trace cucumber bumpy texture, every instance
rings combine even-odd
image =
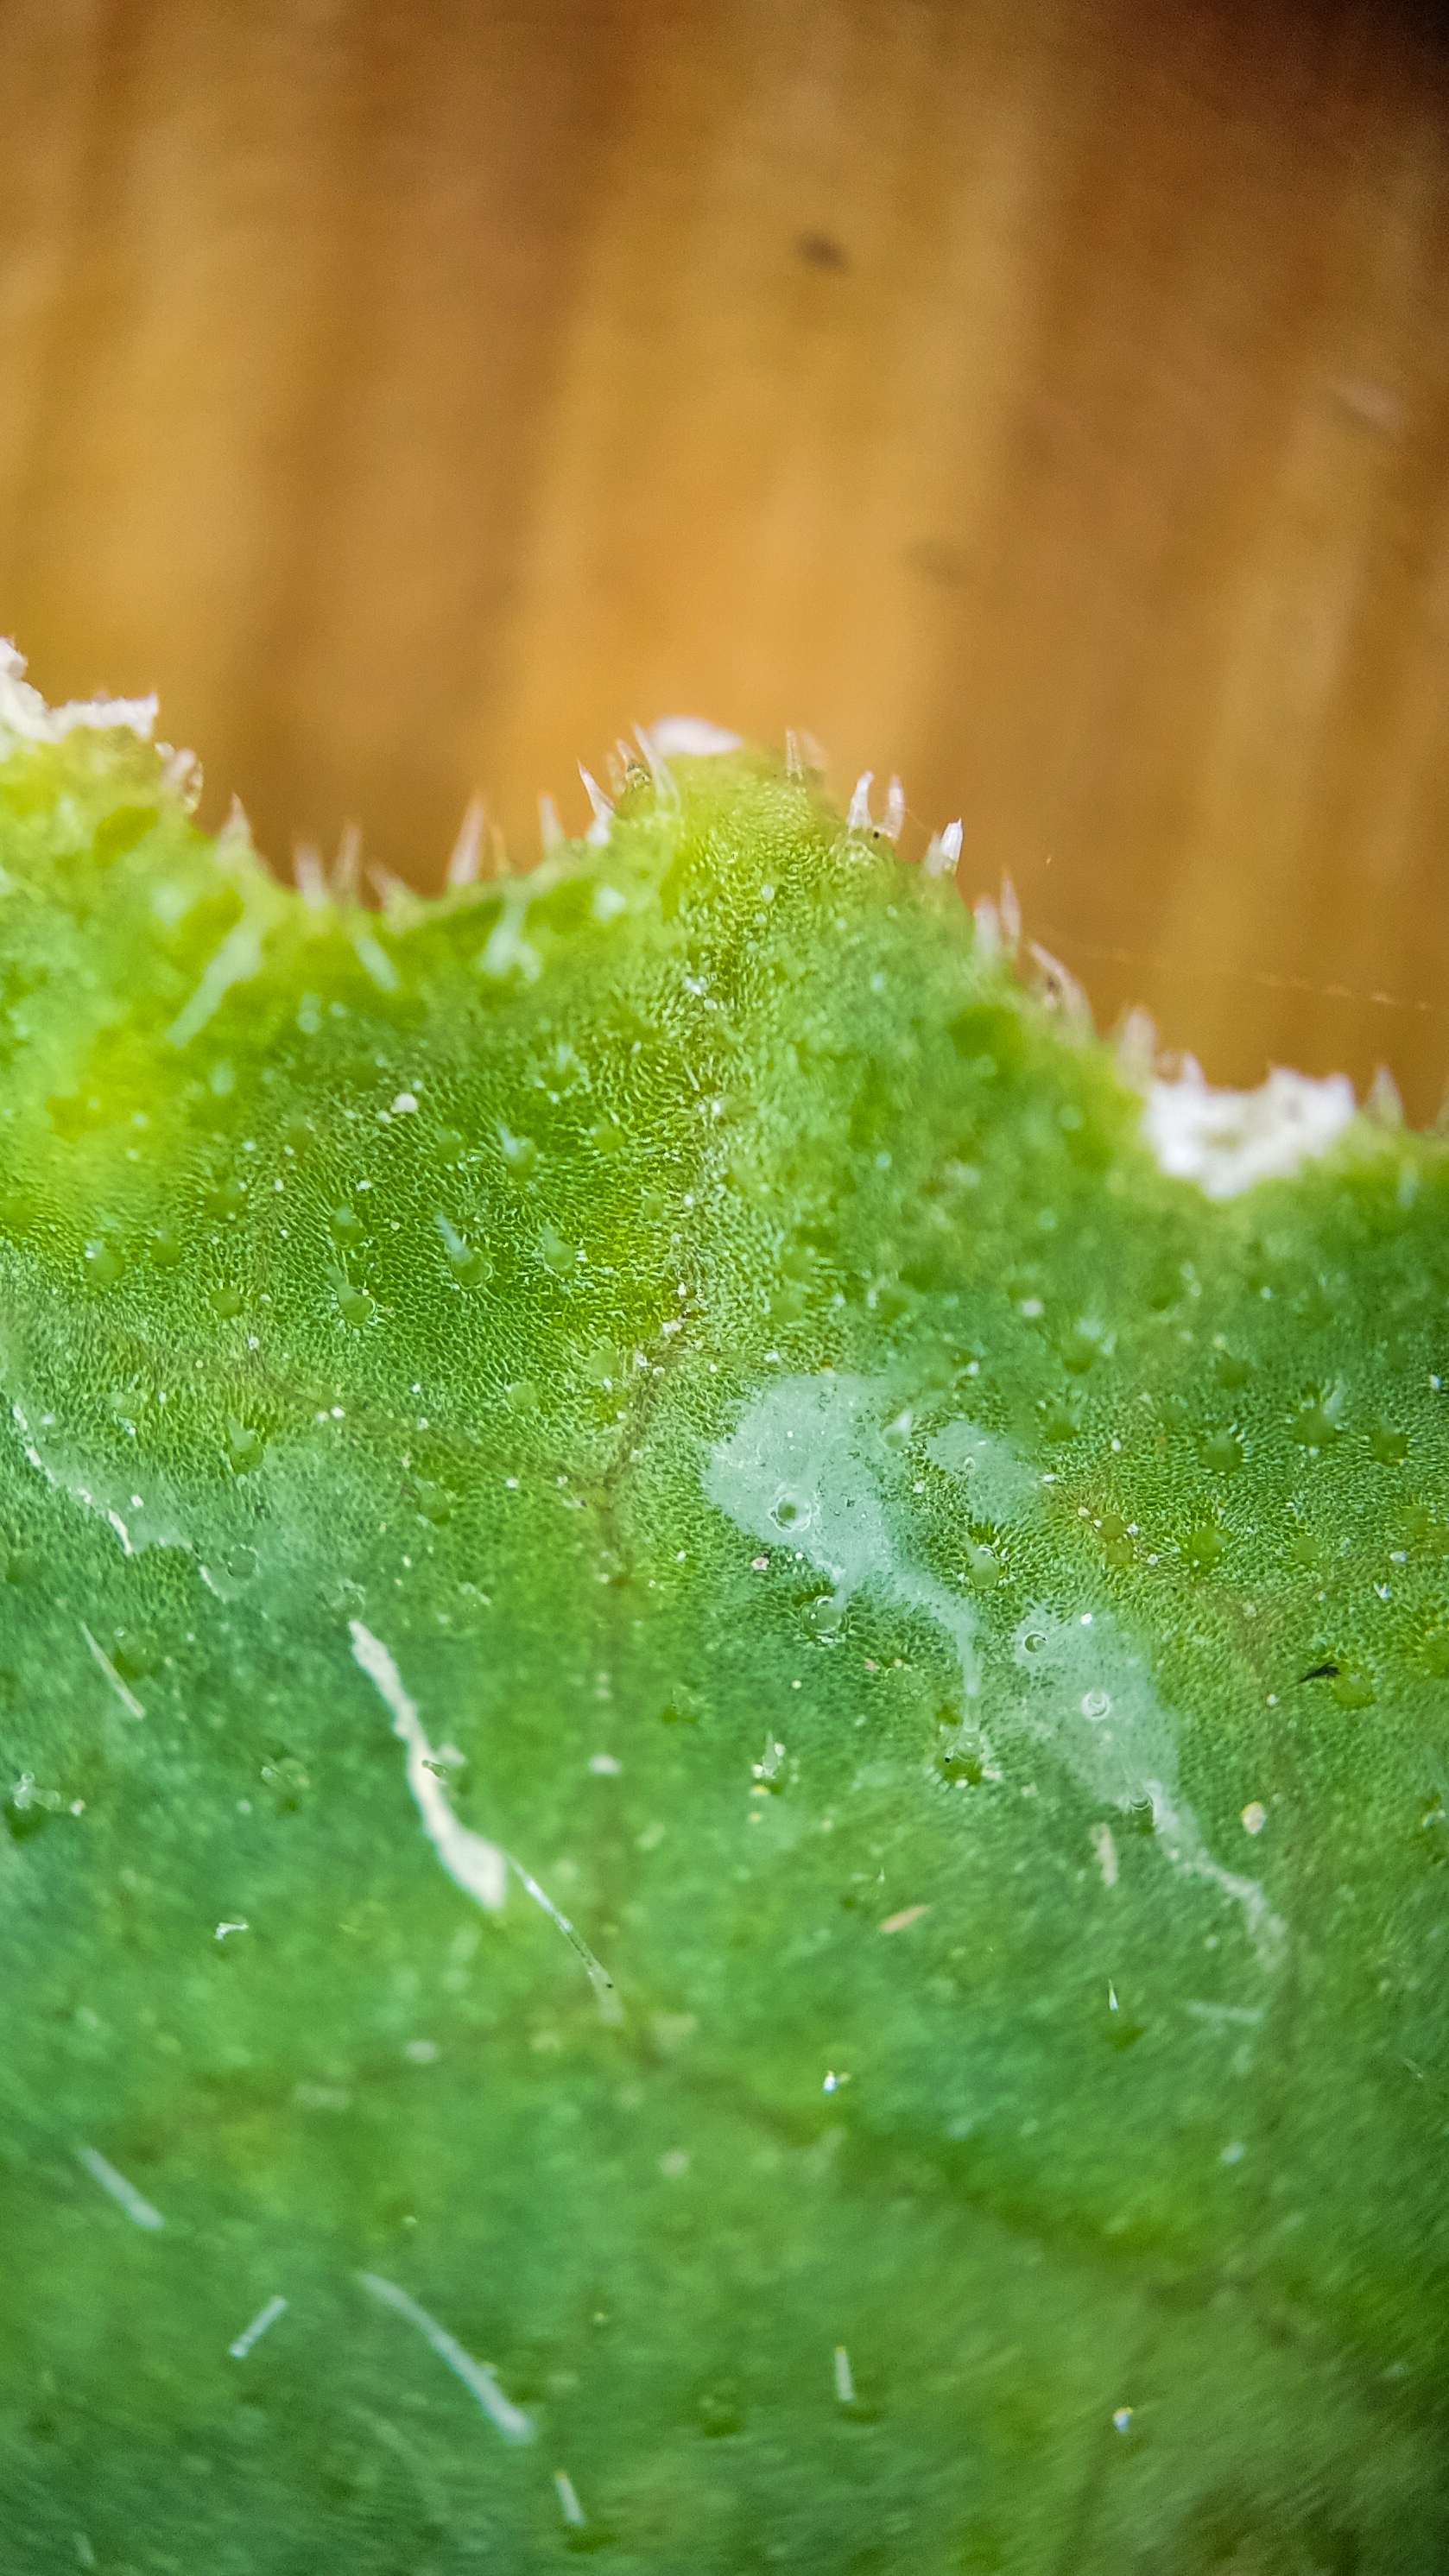
[[[205,838],[157,750],[96,720],[11,734],[0,770],[0,1713],[4,1737],[0,2569],[226,2576],[513,2576],[595,2550],[623,2576],[1426,2573],[1449,2564],[1444,2452],[1449,2324],[1449,1149],[1362,1118],[1305,1171],[1220,1204],[1158,1169],[1116,1058],[1025,991],[952,887],[831,813],[811,782],[747,752],[629,776],[615,813],[532,872],[369,910],[314,875],[299,895],[267,877],[240,824]]]

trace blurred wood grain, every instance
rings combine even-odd
[[[1268,1057],[1367,1076],[1387,1058],[1418,1116],[1437,1108],[1449,1066],[1449,61],[1433,20],[1402,7],[1131,0],[349,0],[0,0],[0,612],[48,693],[160,687],[167,735],[202,751],[213,816],[237,788],[273,857],[356,816],[376,858],[433,883],[469,792],[485,787],[512,846],[531,854],[539,788],[583,820],[574,760],[598,767],[633,720],[691,710],[772,741],[795,723],[826,744],[845,789],[858,768],[902,772],[917,830],[963,815],[971,890],[1012,872],[1032,931],[1084,978],[1102,1018],[1139,999],[1220,1078],[1256,1079]]]

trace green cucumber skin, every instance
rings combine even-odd
[[[594,2547],[619,2571],[1426,2571],[1443,2566],[1449,1843],[1449,1156],[1443,1142],[1356,1126],[1323,1164],[1222,1206],[1157,1172],[1109,1051],[1073,1042],[979,939],[960,900],[752,754],[632,779],[602,846],[570,845],[538,874],[375,915],[277,889],[236,834],[208,842],[130,736],[79,732],[0,764],[0,1696],[11,1829],[2,1839],[5,2324],[0,2346],[0,2568],[303,2575],[545,2568]],[[456,1820],[532,1873],[613,1980],[608,1996],[514,1871],[500,1912],[474,1902],[430,1842],[391,1710],[353,1651],[358,1627],[392,1657]],[[537,2434],[514,2444],[365,2272],[397,2285],[482,2364]],[[94,2149],[165,2222],[139,2226],[79,2157]],[[289,2304],[242,2360],[228,2348],[273,2295]]]

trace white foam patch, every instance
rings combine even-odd
[[[927,1453],[936,1464],[965,1482],[972,1516],[991,1522],[1009,1521],[1039,1500],[1039,1479],[1009,1443],[963,1417],[946,1425],[927,1440]]]
[[[1158,1697],[1145,1657],[1132,1646],[1109,1611],[1071,1617],[1038,1608],[1020,1623],[1013,1642],[1014,1662],[1029,1679],[1024,1711],[1030,1730],[1056,1754],[1090,1796],[1125,1813],[1150,1805],[1157,1844],[1175,1870],[1210,1882],[1243,1911],[1247,1929],[1264,1965],[1274,1963],[1286,1935],[1259,1882],[1228,1871],[1213,1859],[1178,1785],[1177,1721]]]
[[[1356,1107],[1352,1082],[1341,1073],[1318,1079],[1276,1067],[1256,1090],[1243,1092],[1212,1088],[1191,1058],[1176,1081],[1152,1080],[1143,1117],[1143,1132],[1164,1173],[1197,1183],[1208,1197],[1225,1201],[1263,1180],[1290,1177],[1306,1162],[1326,1152],[1351,1121]]]
[[[152,1489],[148,1497],[136,1493],[125,1478],[113,1473],[103,1476],[91,1465],[80,1466],[50,1438],[44,1422],[33,1425],[20,1401],[12,1402],[11,1412],[28,1464],[44,1478],[53,1491],[66,1495],[83,1510],[105,1521],[127,1558],[150,1546],[189,1548],[189,1541],[166,1495],[157,1491],[157,1477],[148,1470],[146,1480]]]
[[[79,727],[99,729],[125,728],[147,741],[151,738],[159,703],[154,695],[133,699],[94,698],[88,701],[70,701],[52,710],[39,691],[23,679],[27,663],[11,640],[0,640],[0,757],[23,742],[54,743]]]
[[[722,756],[742,748],[742,737],[701,718],[689,715],[676,715],[663,717],[647,729],[649,746],[659,758],[666,759],[673,755],[689,757]]]
[[[956,1650],[968,1699],[980,1689],[975,1614],[970,1604],[913,1564],[895,1535],[870,1462],[880,1447],[879,1417],[885,1408],[883,1387],[856,1376],[824,1374],[781,1378],[763,1391],[712,1454],[703,1479],[707,1496],[749,1535],[799,1553],[830,1580],[839,1599],[864,1589],[927,1613],[946,1631]]]
[[[838,1602],[862,1590],[927,1613],[945,1630],[958,1656],[968,1702],[981,1690],[977,1624],[972,1607],[914,1562],[879,1488],[886,1455],[880,1425],[891,1407],[885,1382],[824,1372],[780,1379],[761,1392],[711,1454],[704,1475],[705,1494],[752,1538],[799,1553],[832,1582]],[[1177,1720],[1158,1697],[1147,1663],[1106,1611],[1068,1617],[1042,1609],[1021,1622],[1014,1641],[1014,1662],[1028,1682],[1018,1706],[1028,1733],[1051,1750],[1091,1798],[1127,1814],[1150,1803],[1157,1846],[1175,1871],[1209,1881],[1240,1908],[1262,1963],[1273,1964],[1286,1933],[1257,1881],[1231,1873],[1214,1860],[1178,1784]],[[1034,1474],[1008,1443],[967,1420],[947,1425],[928,1445],[937,1462],[963,1477],[992,1517],[1019,1513],[1038,1491]],[[1107,1885],[1115,1880],[1117,1854],[1110,1837],[1096,1845]]]

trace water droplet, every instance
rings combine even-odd
[[[3,1806],[5,1822],[11,1837],[18,1842],[28,1840],[43,1830],[51,1821],[52,1809],[47,1800],[36,1792],[32,1774],[25,1773],[6,1796]]]
[[[1093,1365],[1100,1354],[1102,1336],[1099,1330],[1091,1324],[1083,1323],[1074,1327],[1064,1336],[1060,1345],[1060,1356],[1067,1371],[1077,1375],[1084,1375]]]
[[[1247,1359],[1225,1348],[1217,1356],[1214,1362],[1214,1373],[1219,1384],[1226,1390],[1235,1391],[1245,1386],[1252,1376],[1252,1363]]]
[[[1320,1450],[1330,1447],[1340,1434],[1340,1418],[1344,1399],[1342,1387],[1336,1387],[1323,1394],[1304,1399],[1289,1423],[1290,1437],[1306,1448]]]
[[[1344,1708],[1353,1711],[1363,1710],[1372,1705],[1377,1695],[1372,1675],[1360,1665],[1344,1664],[1330,1684],[1333,1697]]]
[[[505,1166],[514,1178],[522,1180],[532,1173],[539,1159],[538,1148],[534,1140],[528,1136],[514,1134],[500,1120],[497,1131],[500,1149]]]
[[[698,1690],[686,1683],[675,1684],[668,1700],[660,1710],[661,1722],[673,1726],[696,1726],[704,1711],[704,1702]]]
[[[561,1237],[551,1225],[543,1229],[538,1246],[539,1256],[544,1265],[556,1278],[573,1277],[578,1267],[577,1251]]]
[[[115,1286],[124,1274],[125,1262],[119,1251],[105,1239],[97,1237],[87,1241],[83,1252],[88,1274],[97,1286],[104,1289]]]
[[[1110,1696],[1098,1687],[1084,1693],[1080,1703],[1082,1714],[1092,1721],[1099,1721],[1109,1714],[1112,1704]]]
[[[1227,1552],[1227,1542],[1223,1532],[1214,1522],[1204,1521],[1191,1526],[1185,1534],[1181,1543],[1182,1559],[1195,1574],[1206,1574],[1218,1565]]]
[[[813,1634],[825,1642],[834,1642],[839,1636],[845,1620],[848,1604],[844,1596],[833,1591],[818,1595],[809,1603],[806,1613],[806,1621]]]
[[[227,1417],[225,1438],[225,1450],[228,1464],[236,1475],[248,1474],[260,1464],[266,1446],[264,1435],[235,1417]]]

